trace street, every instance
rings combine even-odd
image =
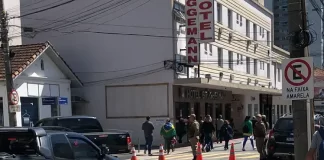
[[[246,151],[242,152],[242,143],[240,142],[236,142],[234,146],[235,153],[236,159],[259,160],[259,155],[255,149],[254,151],[249,142],[248,140],[246,147]],[[206,160],[212,160],[216,159],[221,160],[228,160],[230,151],[230,149],[224,152],[223,145],[215,144],[215,148],[211,152],[203,153],[203,159]],[[176,160],[174,159],[181,160],[191,160],[192,158],[190,147],[184,147],[180,148],[177,148],[175,152],[169,154],[171,155],[165,155],[166,159],[167,160]],[[154,160],[158,159],[158,154],[159,156],[158,150],[154,150],[153,152],[153,156],[144,156],[143,151],[142,149],[139,154],[137,151],[137,158],[141,160]],[[130,160],[131,156],[131,154],[117,154],[118,158],[121,160]]]

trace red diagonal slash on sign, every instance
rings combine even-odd
[[[300,86],[306,83],[307,83],[310,78],[312,73],[311,72],[311,68],[310,66],[305,60],[301,59],[296,59],[288,63],[285,69],[285,78],[287,81],[289,83],[294,86]],[[303,80],[304,81],[297,83],[299,82],[294,82],[291,80],[290,79],[288,75],[288,69],[292,69],[294,73],[295,73],[300,76]],[[297,70],[293,67],[293,64],[298,62],[301,63],[302,63],[304,68],[306,65],[307,71],[307,76],[305,76],[302,74]]]

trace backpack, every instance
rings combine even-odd
[[[249,129],[248,125],[245,124],[243,128],[243,133],[249,133]]]
[[[321,127],[318,131],[318,132],[320,135],[322,139],[322,141],[321,141],[319,146],[318,153],[319,159],[322,159],[320,160],[324,159],[324,128]]]

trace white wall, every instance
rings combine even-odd
[[[68,98],[68,105],[60,105],[60,115],[64,116],[68,116],[72,115],[71,102],[70,80],[68,80],[65,76],[49,58],[49,57],[44,54],[38,58],[16,79],[14,79],[14,87],[17,91],[20,97],[35,97],[35,98],[39,97],[39,118],[45,118],[51,116],[51,107],[42,105],[42,101],[41,97],[64,97]],[[4,109],[5,125],[9,125],[7,118],[7,100],[3,94],[5,95],[5,89],[0,88],[1,91],[0,96],[3,96],[4,100]],[[18,126],[22,125],[21,124],[21,112],[18,112],[16,116]],[[41,70],[40,64],[42,59],[44,63],[44,70]]]
[[[6,87],[4,82],[0,82],[0,97],[4,98],[3,99],[3,116],[4,124],[5,126],[9,126],[9,122],[8,109],[8,103],[7,99],[8,99],[6,92],[7,92]]]
[[[9,18],[12,17],[16,17],[20,16],[20,0],[4,0],[4,7],[5,11],[7,11],[9,19],[10,19],[8,24],[9,26],[9,33],[10,45],[21,45],[22,41],[21,36],[21,22],[20,18]]]

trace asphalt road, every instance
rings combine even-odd
[[[259,160],[259,155],[255,149],[254,151],[249,142],[248,142],[246,146],[246,151],[242,151],[242,144],[238,144],[234,146],[236,159],[242,160],[246,159],[247,160]],[[216,160],[214,159],[221,160],[228,160],[229,158],[229,154],[230,150],[228,150],[224,151],[223,147],[220,146],[211,151],[212,152],[203,153],[203,159],[206,160]],[[182,153],[177,153],[177,151],[173,153],[170,153],[170,155],[165,155],[165,159],[168,160],[190,160],[192,159],[192,155],[189,149],[182,151]],[[145,156],[143,155],[143,151],[142,151],[138,154],[137,159],[142,160],[157,160],[158,158],[158,154],[156,154],[152,156]],[[131,156],[131,154],[119,154],[117,155],[120,160],[130,160]],[[176,149],[181,151],[181,148]]]

